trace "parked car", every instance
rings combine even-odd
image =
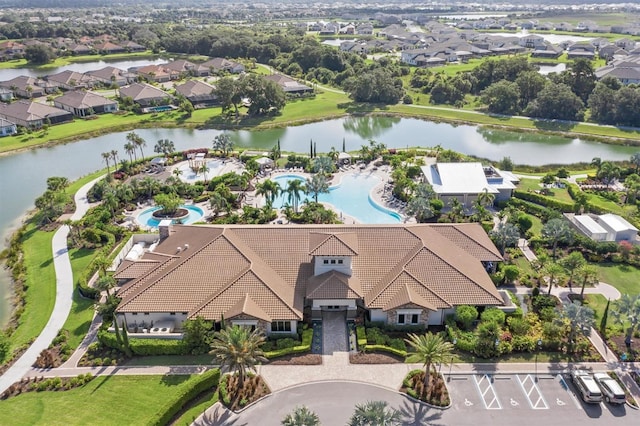
[[[583,400],[588,403],[598,403],[602,401],[603,397],[602,392],[592,375],[588,371],[577,369],[571,372],[572,381],[580,393]]]
[[[625,393],[621,385],[614,379],[606,373],[595,373],[594,376],[595,381],[597,382],[604,396],[605,401],[612,404],[623,404],[626,402],[626,398]]]

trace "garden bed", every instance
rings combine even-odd
[[[294,354],[280,357],[269,361],[269,365],[318,365],[322,364],[322,356],[318,354],[302,354],[296,355]]]
[[[631,349],[627,350],[625,342],[625,334],[620,334],[618,335],[611,336],[607,339],[607,343],[610,347],[616,354],[621,361],[625,361],[629,362],[636,361],[640,359],[640,339],[633,338],[631,344]],[[623,359],[623,355],[625,355],[627,359]]]
[[[403,381],[403,385],[400,391],[412,397],[437,407],[449,407],[451,404],[450,398],[446,384],[442,376],[436,372],[430,371],[431,377],[428,390],[424,385],[425,370],[412,370]]]
[[[82,386],[92,380],[95,377],[89,373],[79,375],[76,377],[61,377],[49,378],[39,377],[27,378],[13,384],[4,392],[0,396],[0,400],[4,400],[10,397],[19,395],[23,393],[37,391],[37,392],[48,391],[65,391]]]
[[[246,377],[243,387],[239,389],[238,376],[227,374],[220,380],[219,390],[220,399],[224,405],[232,411],[237,412],[250,404],[267,395],[272,392],[260,376],[250,375]]]
[[[350,356],[350,364],[390,364],[403,363],[405,359],[391,354],[385,353],[367,352],[351,353]]]

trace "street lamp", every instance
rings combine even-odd
[[[537,344],[537,348],[535,354],[535,382],[539,381],[538,380],[537,367],[537,361],[538,353],[541,348],[542,344],[542,339],[538,339]]]
[[[454,357],[453,353],[451,356],[449,372],[447,380],[447,382],[449,382],[451,378],[451,371]],[[457,340],[455,337],[452,342],[455,349],[456,342],[457,344]]]

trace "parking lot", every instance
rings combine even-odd
[[[509,417],[513,414],[522,419],[522,424],[527,424],[527,418],[554,418],[553,425],[559,419],[564,419],[573,425],[581,419],[598,419],[602,421],[609,419],[619,425],[622,417],[632,422],[638,422],[638,412],[626,406],[620,406],[603,403],[597,404],[585,404],[569,378],[560,374],[540,374],[536,376],[532,374],[477,374],[475,375],[454,375],[449,378],[448,386],[453,400],[452,411],[468,412],[470,416],[483,416],[482,411],[491,412],[491,418]]]

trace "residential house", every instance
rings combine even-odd
[[[46,76],[45,79],[49,82],[55,83],[60,89],[67,90],[75,90],[92,88],[95,84],[94,78],[87,74],[82,74],[74,71],[66,70],[56,74]]]
[[[17,133],[17,128],[16,124],[3,118],[0,118],[0,137],[9,136],[14,134]]]
[[[201,64],[201,68],[208,69],[210,70],[209,75],[224,71],[234,74],[241,73],[245,71],[245,67],[241,64],[224,58],[214,58]]]
[[[119,90],[119,96],[122,98],[129,97],[133,99],[133,101],[142,107],[145,107],[170,104],[173,100],[172,96],[162,90],[150,85],[146,83],[135,83],[128,86],[121,87]]]
[[[69,51],[73,53],[71,54],[78,56],[82,55],[86,55],[94,53],[95,51],[93,48],[86,44],[80,44],[72,44],[67,47],[68,52]]]
[[[356,35],[373,35],[373,25],[364,23],[359,25],[358,25],[355,31]]]
[[[598,80],[608,76],[617,78],[621,83],[626,85],[633,84],[640,84],[640,64],[632,62],[621,61],[614,59],[611,63],[595,70],[595,75]]]
[[[325,312],[343,312],[345,319],[365,316],[372,321],[395,325],[429,326],[442,324],[458,305],[502,306],[504,302],[487,272],[491,265],[502,260],[502,256],[479,224],[330,225],[274,226],[231,225],[225,226],[183,226],[164,221],[159,228],[159,242],[152,251],[123,260],[113,275],[121,285],[116,294],[121,300],[115,312],[117,317],[133,328],[181,330],[183,321],[200,317],[211,321],[257,328],[271,335],[295,333],[301,320],[321,320]]]
[[[219,102],[216,95],[214,93],[215,87],[207,83],[197,80],[189,80],[184,83],[176,86],[175,87],[176,92],[189,100],[196,108],[201,107],[206,107],[218,104]]]
[[[126,49],[119,45],[109,41],[101,43],[97,43],[92,46],[97,51],[103,54],[110,54],[125,53]]]
[[[487,192],[494,195],[496,201],[509,200],[515,188],[512,175],[503,173],[499,170],[490,166],[484,167],[478,162],[470,162],[468,163],[437,163],[421,167],[424,178],[432,187],[438,198],[448,205],[452,199],[456,199],[467,208],[471,208],[480,194]]]
[[[628,38],[620,38],[622,39],[615,40],[614,44],[618,47],[623,49],[627,51],[631,51],[635,49],[636,45],[636,41]]]
[[[630,53],[624,49],[617,46],[613,44],[609,44],[598,49],[598,54],[599,58],[604,59],[608,61],[612,60],[615,57],[626,56]]]
[[[142,77],[147,81],[154,82],[158,83],[167,82],[171,80],[178,79],[180,75],[179,72],[167,68],[163,65],[158,65],[152,64],[150,65],[144,66],[136,69],[135,71],[138,75]]]
[[[85,74],[91,77],[96,81],[108,87],[114,84],[118,86],[123,86],[131,83],[136,80],[136,76],[131,73],[125,71],[111,66],[108,66],[101,69],[86,72]]]
[[[147,49],[143,46],[135,42],[131,41],[124,41],[126,42],[120,43],[120,46],[129,52],[142,52],[146,50]]]
[[[288,76],[281,74],[273,74],[263,77],[267,80],[273,81],[277,84],[283,89],[286,94],[301,94],[314,92],[312,88]]]
[[[543,37],[535,34],[530,34],[519,38],[518,44],[523,47],[530,49],[536,49],[541,48],[545,45],[545,41]]]
[[[532,57],[539,58],[551,58],[555,59],[559,58],[562,54],[564,50],[559,46],[546,42],[545,44],[537,48],[535,48],[531,54]]]
[[[0,41],[0,60],[8,60],[13,59],[17,55],[23,56],[25,49],[25,45],[19,42],[7,40],[8,41]]]
[[[196,71],[197,67],[194,63],[184,60],[176,60],[163,65],[164,68],[178,75],[178,78],[189,75],[197,75]]]
[[[10,104],[0,104],[0,117],[26,128],[36,129],[41,127],[46,124],[57,124],[73,120],[73,115],[66,111],[44,104],[25,100],[21,100]]]
[[[580,42],[578,43],[573,43],[567,47],[567,55],[568,59],[584,58],[591,60],[595,58],[595,46],[594,46],[587,42]]]
[[[12,91],[15,97],[28,98],[37,98],[45,95],[45,90],[42,86],[44,81],[28,76],[19,76],[7,81],[0,82],[0,87],[7,89]]]
[[[76,116],[80,117],[84,117],[96,114],[109,113],[118,111],[118,102],[104,97],[89,91],[72,91],[54,99],[54,106],[70,112]]]
[[[3,87],[0,86],[0,101],[5,102],[10,102],[13,98],[13,91],[7,88]]]

